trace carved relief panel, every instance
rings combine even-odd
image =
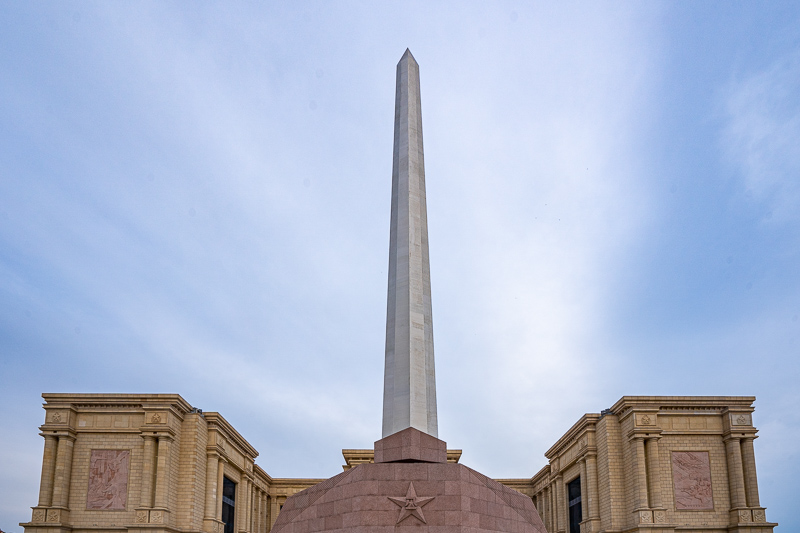
[[[752,422],[751,415],[747,413],[730,413],[730,421],[732,426],[751,426]]]
[[[130,450],[91,450],[89,480],[87,495],[87,510],[126,510]]]
[[[672,456],[672,468],[676,510],[714,510],[709,453],[705,451],[673,451]]]

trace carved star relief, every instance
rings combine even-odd
[[[412,481],[411,481],[405,497],[387,497],[394,503],[400,507],[400,513],[396,523],[399,523],[409,516],[414,516],[425,524],[426,522],[421,508],[429,503],[436,497],[417,497]]]

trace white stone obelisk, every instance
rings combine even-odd
[[[386,340],[383,417],[383,438],[410,427],[438,438],[429,256],[419,76],[419,65],[407,49],[397,66],[393,162]]]

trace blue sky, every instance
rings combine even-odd
[[[380,435],[395,64],[408,46],[420,64],[426,159],[440,437],[464,451],[463,462],[493,477],[528,477],[545,465],[544,451],[585,412],[599,412],[624,395],[755,395],[759,478],[767,517],[788,531],[800,528],[793,495],[800,468],[796,449],[800,330],[800,9],[792,2],[457,4],[294,3],[283,6],[249,3],[17,3],[0,5],[0,367],[6,434],[0,449],[0,529],[17,532],[37,499],[42,440],[41,392],[175,392],[199,408],[222,413],[261,453],[259,464],[275,477],[328,477],[340,470],[342,448],[369,447]]]

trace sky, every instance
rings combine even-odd
[[[492,477],[530,477],[547,464],[543,453],[584,413],[598,413],[625,395],[754,395],[760,499],[780,531],[800,530],[794,493],[800,469],[796,407],[800,398],[800,5],[794,1],[602,3],[293,2],[289,3],[9,2],[0,3],[0,368],[4,437],[0,446],[0,530],[19,533],[37,500],[43,444],[42,392],[177,393],[199,409],[220,412],[261,453],[257,463],[274,477],[330,477],[342,469],[342,448],[368,448],[380,437],[396,63],[408,47],[420,64],[440,437],[463,452],[462,462]]]

